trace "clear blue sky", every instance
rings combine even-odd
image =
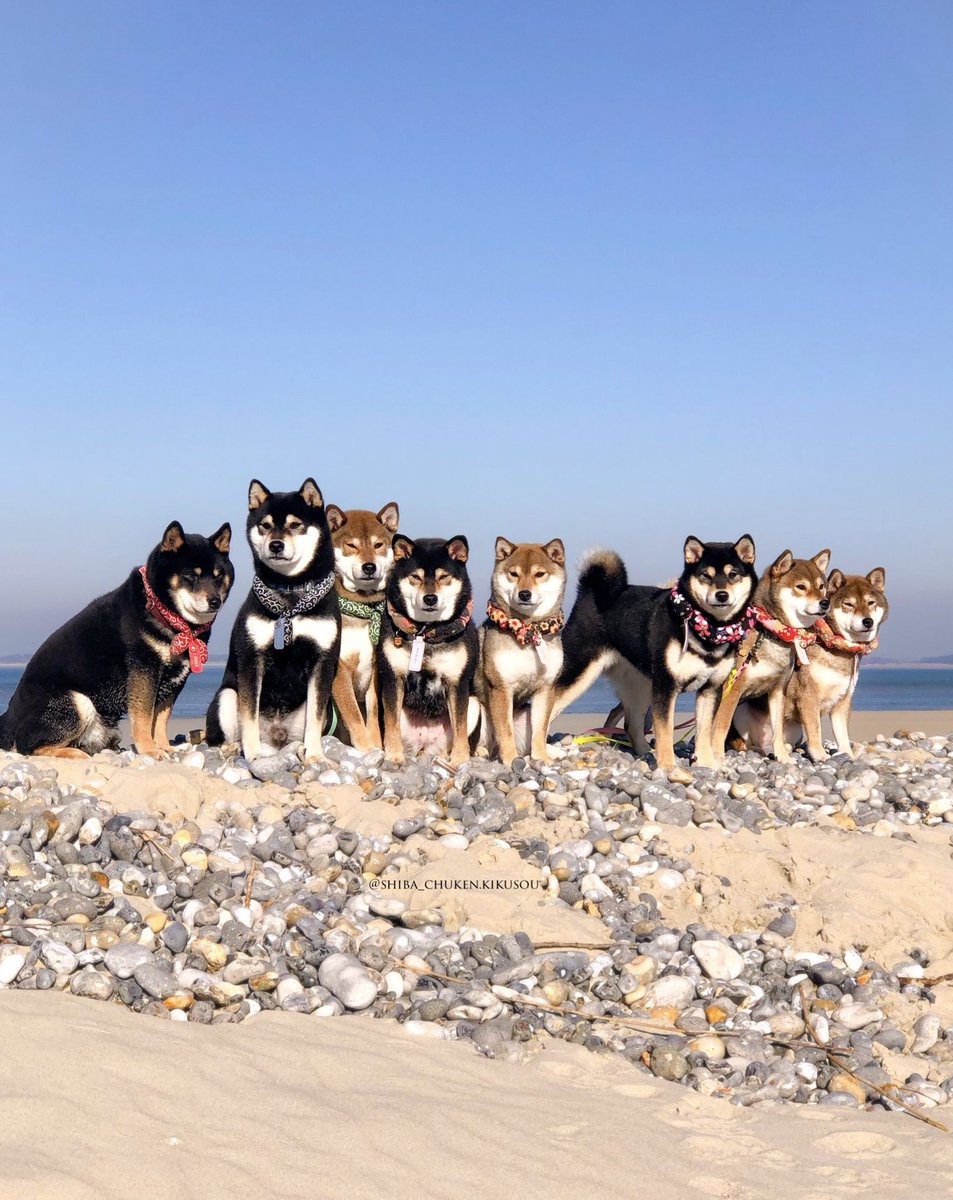
[[[951,653],[950,446],[953,164],[953,8],[945,3],[295,3],[0,3],[0,392],[3,420],[0,654],[32,650],[54,626],[138,564],[171,518],[208,533],[226,518],[241,528],[250,476],[281,490],[313,473],[329,499],[345,507],[399,502],[409,536],[468,534],[478,595],[485,596],[493,539],[565,540],[572,562],[593,543],[618,547],[638,582],[676,574],[686,534],[719,540],[754,533],[762,567],[786,546],[803,555],[831,545],[834,565],[851,572],[886,566],[893,609],[882,651],[895,657]],[[213,647],[222,651],[237,596],[221,616]],[[239,587],[248,586],[248,548],[238,538]]]

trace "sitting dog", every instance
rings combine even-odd
[[[854,757],[849,732],[849,716],[862,658],[877,648],[879,628],[889,611],[885,593],[885,570],[879,566],[864,576],[846,576],[839,570],[833,570],[828,578],[828,596],[830,603],[826,618],[819,618],[814,626],[816,641],[807,648],[808,663],[795,672],[788,686],[785,701],[785,735],[795,745],[803,733],[811,759],[816,762],[828,757],[821,738],[821,717],[829,714],[838,752]]]
[[[784,693],[795,669],[808,665],[808,648],[817,639],[812,627],[828,610],[826,571],[831,555],[826,548],[808,560],[797,560],[788,549],[774,561],[757,586],[752,607],[754,625],[741,642],[732,671],[724,685],[714,721],[712,748],[716,763],[724,757],[726,738],[732,726],[753,745],[768,753],[770,748],[779,762],[791,761],[784,741]]]
[[[500,536],[495,545],[496,563],[491,582],[491,597],[487,607],[488,617],[481,630],[481,655],[476,680],[477,695],[489,719],[492,746],[507,765],[520,753],[548,762],[547,738],[555,697],[555,681],[562,664],[561,631],[565,622],[561,608],[566,584],[565,553],[562,541],[556,538],[545,544],[514,544]],[[524,708],[523,733],[518,747],[514,730],[514,709]]]
[[[386,606],[377,663],[384,722],[384,751],[394,763],[404,762],[405,749],[449,753],[451,764],[457,766],[469,757],[469,732],[478,719],[479,705],[470,697],[479,653],[478,632],[472,621],[472,592],[466,565],[469,554],[467,539],[461,535],[447,540],[428,538],[415,542],[398,534],[393,540],[394,564],[386,593]]]
[[[246,531],[256,569],[252,587],[238,614],[232,630],[228,658],[221,687],[212,700],[207,715],[208,744],[240,743],[245,757],[251,759],[303,740],[305,760],[321,759],[321,734],[337,665],[341,632],[341,617],[334,589],[334,554],[322,494],[313,479],[308,478],[297,492],[272,493],[256,479],[250,482]]]
[[[735,650],[752,623],[749,608],[756,584],[754,540],[747,534],[734,543],[706,542],[689,536],[683,546],[684,570],[673,587],[628,586],[625,566],[614,551],[595,551],[583,565],[578,584],[577,599],[563,635],[564,664],[557,683],[559,710],[584,691],[605,668],[619,697],[625,716],[625,727],[636,754],[651,752],[644,731],[645,712],[651,707],[655,738],[654,752],[658,766],[669,771],[674,765],[674,706],[680,692],[697,692],[695,756],[700,765],[712,765],[711,728],[719,691],[730,670]]]
[[[234,571],[228,555],[231,531],[226,523],[208,538],[184,532],[178,521],[170,524],[144,566],[133,570],[120,587],[98,598],[46,639],[26,667],[6,712],[0,719],[0,747],[24,753],[76,759],[121,745],[117,725],[128,710],[134,744],[140,753],[165,758],[171,748],[166,731],[171,710],[191,671],[201,672],[206,661],[209,631],[232,586]]]
[[[358,749],[365,750],[381,746],[381,737],[375,657],[381,634],[386,585],[393,565],[392,538],[397,531],[399,516],[398,504],[391,502],[377,513],[364,510],[343,511],[333,503],[326,508],[334,548],[337,598],[342,617],[342,630],[340,656],[332,690],[333,699],[338,711],[342,737]]]

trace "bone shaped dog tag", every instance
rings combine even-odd
[[[416,672],[421,670],[423,662],[425,644],[422,637],[416,636],[413,640],[410,653],[409,666],[409,671]]]

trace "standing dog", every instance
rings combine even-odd
[[[170,524],[144,566],[132,571],[122,586],[97,599],[50,636],[33,655],[0,722],[0,747],[26,754],[81,758],[120,745],[118,722],[129,711],[134,742],[138,752],[164,758],[171,748],[166,731],[171,710],[191,671],[201,672],[206,661],[210,628],[230,590],[235,575],[228,555],[231,531],[227,523],[209,537],[185,533],[178,521]]]
[[[479,651],[478,632],[472,621],[472,590],[466,566],[469,553],[467,539],[461,535],[447,540],[427,538],[414,542],[398,534],[393,543],[395,561],[386,592],[386,607],[377,663],[384,723],[384,750],[390,760],[402,763],[406,748],[449,752],[451,765],[460,765],[469,755],[468,735],[480,707],[470,699]]]
[[[821,738],[821,717],[829,714],[838,752],[854,757],[848,729],[853,694],[856,687],[861,659],[877,648],[879,627],[889,612],[885,593],[885,570],[879,566],[864,576],[847,576],[835,569],[828,578],[829,607],[826,618],[819,619],[813,627],[818,639],[807,649],[808,663],[794,673],[786,692],[785,715],[786,737],[794,744],[804,735],[810,757],[816,762],[828,757]]]
[[[738,732],[767,753],[769,744],[777,761],[789,762],[784,736],[784,692],[795,669],[808,665],[807,649],[817,638],[811,627],[828,611],[826,571],[831,555],[826,548],[808,560],[796,560],[789,549],[782,553],[769,568],[756,589],[752,608],[755,623],[738,649],[735,666],[727,680],[716,712],[711,745],[716,762],[723,758],[726,738],[734,720]],[[735,712],[742,701],[749,701],[741,711]]]
[[[719,690],[729,673],[736,648],[750,626],[749,607],[756,584],[754,540],[747,534],[734,543],[705,543],[693,536],[685,539],[683,572],[674,587],[629,586],[622,559],[612,551],[595,551],[581,569],[576,603],[563,636],[564,665],[557,684],[559,709],[583,692],[605,668],[625,712],[625,727],[637,754],[651,752],[644,731],[644,714],[651,707],[655,737],[654,752],[658,766],[667,770],[674,766],[674,707],[680,692],[697,692],[695,758],[700,765],[712,766],[711,727]]]
[[[555,697],[555,682],[562,664],[561,630],[564,624],[562,605],[566,582],[565,553],[562,541],[556,538],[545,544],[514,544],[499,536],[495,548],[496,563],[491,582],[491,597],[487,607],[488,618],[482,627],[480,665],[476,679],[477,693],[487,715],[496,750],[503,762],[509,765],[519,753],[530,753],[533,758],[548,761],[547,738]],[[522,738],[518,748],[514,728],[514,709],[529,705],[529,736]]]
[[[341,724],[352,745],[362,751],[381,746],[381,738],[375,657],[381,634],[386,585],[394,562],[392,539],[397,530],[399,517],[398,504],[391,502],[377,513],[364,510],[343,511],[335,505],[328,505],[327,514],[334,548],[337,598],[342,616],[342,630],[340,656],[332,693]]]
[[[209,745],[240,742],[246,758],[251,759],[295,741],[303,741],[305,759],[320,759],[323,722],[337,665],[342,623],[334,588],[334,555],[322,495],[315,481],[309,477],[297,492],[271,493],[257,479],[250,483],[246,532],[253,555],[255,574],[251,591],[239,611],[232,633],[223,681],[207,712],[207,732]]]

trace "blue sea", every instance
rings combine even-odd
[[[922,710],[953,709],[953,668],[924,669],[915,667],[877,668],[861,669],[853,707],[862,710]],[[208,665],[202,674],[190,677],[175,707],[174,715],[184,717],[204,716],[210,701],[221,681],[223,670],[221,666]],[[607,714],[617,702],[609,681],[601,678],[566,711]],[[0,712],[4,711],[22,673],[22,667],[0,666]],[[676,706],[678,711],[694,711],[694,696],[681,696]]]

